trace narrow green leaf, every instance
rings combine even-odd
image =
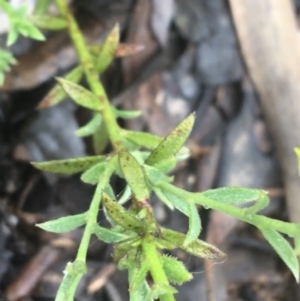
[[[114,114],[117,118],[130,119],[136,118],[140,116],[141,116],[142,112],[140,111],[131,111],[121,110],[114,108],[113,109]]]
[[[135,144],[131,142],[127,139],[126,138],[122,138],[121,141],[124,148],[125,149],[132,153],[136,151],[139,151],[140,147]]]
[[[91,56],[92,56],[95,61],[97,57],[98,59],[99,53],[100,53],[103,46],[103,44],[90,44],[92,45],[88,45],[88,50]]]
[[[145,280],[146,277],[149,270],[149,263],[146,261],[142,261],[141,265],[138,268],[135,274],[135,277],[132,279],[130,288],[128,289],[131,291],[133,291],[137,289],[142,285]]]
[[[159,283],[155,283],[151,288],[149,296],[149,298],[158,299],[160,296],[168,294],[172,294],[172,295],[177,293],[178,291],[173,287],[171,285]]]
[[[13,18],[14,19],[24,19],[22,20],[23,22],[27,14],[28,8],[29,7],[25,4],[22,4],[22,5],[18,7],[12,8],[11,15]]]
[[[154,187],[153,189],[158,198],[168,207],[172,210],[174,210],[174,205],[172,203],[165,195],[158,187]]]
[[[177,259],[173,257],[165,255],[164,255],[160,257],[160,258],[164,271],[169,281],[174,284],[178,284],[180,285],[186,282],[191,280],[193,277],[191,273],[190,274],[184,265],[184,264]]]
[[[41,31],[33,25],[29,23],[28,24],[27,28],[28,32],[28,33],[23,36],[31,37],[29,38],[37,40],[41,41],[44,41],[45,39],[45,38]],[[22,28],[21,26],[20,28]]]
[[[125,210],[123,206],[122,206],[116,202],[113,201],[107,194],[103,193],[103,197],[102,200],[103,204],[107,211],[108,216],[118,225],[119,225],[128,230],[130,230],[138,233],[143,232],[145,227],[144,223],[140,220],[131,215],[130,213]]]
[[[51,0],[45,0],[43,1],[37,1],[34,8],[34,12],[32,13],[39,15],[43,15],[47,13],[48,13],[48,11],[50,4],[53,1]]]
[[[93,117],[87,124],[80,128],[76,131],[76,135],[80,137],[85,137],[94,134],[101,125],[102,119],[102,115],[99,113],[95,113]]]
[[[162,182],[168,182],[168,177],[162,172],[156,168],[148,165],[143,165],[143,168],[147,177],[153,186],[157,186]]]
[[[147,159],[145,163],[149,165],[153,165],[159,162],[167,159],[172,156],[177,154],[184,144],[190,133],[192,129],[194,122],[195,118],[195,114],[191,114],[182,122],[155,148]]]
[[[56,160],[41,162],[31,162],[32,165],[36,168],[47,172],[61,174],[68,174],[68,175],[80,172],[85,170],[100,162],[104,161],[106,157],[104,156],[86,156],[88,157],[84,157],[74,158],[70,159]]]
[[[153,301],[153,299],[149,297],[150,292],[150,288],[146,280],[144,280],[141,285],[134,290],[130,290],[130,301]],[[128,268],[129,279],[129,283],[130,287],[132,286],[132,282],[135,278],[137,271],[138,273],[138,268],[136,267],[132,267]]]
[[[92,138],[93,142],[93,148],[95,153],[98,154],[102,154],[105,149],[106,148],[109,141],[108,131],[104,122],[101,122],[101,123],[93,134]]]
[[[119,152],[119,163],[122,170],[122,172],[128,184],[131,188],[133,193],[138,201],[143,201],[149,198],[149,190],[146,183],[143,171],[141,167],[137,161],[128,151],[124,150],[123,150]]]
[[[127,270],[127,269],[129,270],[135,268],[136,268],[137,271],[137,264],[136,260],[133,260],[129,257],[131,256],[123,256],[118,262],[118,269],[121,270]],[[129,281],[129,286],[130,284],[130,279]]]
[[[290,245],[287,241],[287,240],[282,237],[277,231],[271,228],[261,228],[260,230],[265,238],[271,245],[279,256],[285,263],[291,271],[295,278],[298,283],[299,281],[299,265],[297,257],[295,253]]]
[[[158,237],[157,237],[154,242],[157,248],[160,249],[165,250],[165,249],[169,250],[173,250],[177,248],[178,248],[177,244],[175,244],[170,241],[168,241],[162,238]]]
[[[82,213],[84,214],[80,214],[63,217],[50,221],[38,224],[36,224],[36,226],[44,230],[49,232],[60,233],[68,232],[77,228],[85,224],[86,222],[86,213]]]
[[[60,30],[66,28],[67,28],[67,22],[64,18],[47,15],[33,15],[29,16],[29,18],[32,23],[40,28],[48,30]]]
[[[121,205],[126,203],[131,197],[132,195],[132,191],[129,185],[126,185],[125,189],[122,194],[120,198],[118,199],[118,203]]]
[[[152,150],[156,148],[163,139],[163,138],[160,137],[149,133],[141,132],[136,132],[132,131],[122,130],[122,136],[129,140],[131,142],[141,147]]]
[[[200,234],[202,228],[201,226],[201,222],[199,214],[196,205],[192,203],[188,203],[189,215],[189,228],[184,242],[184,246],[187,247],[188,247],[189,244],[197,240]]]
[[[0,81],[0,85],[2,85],[3,84],[5,75],[4,74],[5,72],[10,71],[10,65],[15,64],[17,63],[16,59],[13,56],[9,51],[6,51],[0,48],[0,74],[1,78]]]
[[[55,105],[61,102],[65,99],[67,98],[67,94],[65,90],[63,89],[61,85],[57,84],[48,92],[48,93],[42,100],[38,106],[38,109],[43,109],[54,106]],[[65,79],[74,83],[78,83],[82,77],[83,75],[83,69],[80,65],[67,73],[64,77]]]
[[[82,262],[76,261],[72,263],[68,263],[65,271],[64,272],[64,276],[55,298],[55,301],[74,301],[75,293],[77,287],[79,282],[84,274],[86,273],[86,267],[84,263]]]
[[[156,168],[159,170],[164,173],[168,173],[169,172],[173,169],[175,168],[177,161],[175,157],[176,156],[172,156],[165,160],[163,160],[152,166]]]
[[[115,243],[128,239],[128,235],[126,235],[122,233],[117,232],[111,229],[109,229],[102,227],[97,224],[94,227],[94,233],[99,239],[100,240],[105,242],[106,243]]]
[[[260,190],[258,189],[254,189],[238,187],[225,187],[223,188],[212,189],[201,193],[204,196],[210,199],[217,201],[221,203],[230,204],[243,204],[249,202],[254,201],[258,199],[260,195]]]
[[[7,42],[7,46],[9,46],[13,45],[16,41],[18,37],[18,33],[17,29],[12,26],[11,26],[8,33]]]
[[[136,259],[134,262],[131,257],[132,252],[136,257],[137,255],[137,249],[141,244],[141,238],[139,237],[133,237],[133,238],[125,240],[124,242],[120,242],[116,244],[113,253],[113,260],[114,262],[118,262],[118,269],[122,270],[127,269],[133,266],[136,266]],[[128,260],[127,261],[124,257],[126,256]]]
[[[115,199],[116,199],[116,197],[113,189],[111,185],[109,183],[103,190],[110,198]]]
[[[164,195],[160,195],[161,198],[164,202],[163,198],[167,201],[173,206],[181,212],[187,216],[189,216],[189,209],[188,204],[186,200],[179,197],[167,191],[163,190],[162,190],[158,187],[161,192]]]
[[[26,37],[30,36],[29,35],[29,30],[28,26],[18,26],[18,29],[17,29],[19,33],[20,34]]]
[[[84,182],[90,184],[96,184],[99,182],[100,178],[107,166],[107,162],[105,161],[92,166],[92,167],[87,170],[82,174],[81,179]]]
[[[192,242],[187,246],[182,246],[181,249],[188,253],[197,257],[209,259],[217,259],[226,257],[226,255],[216,247],[201,240],[197,240]]]
[[[117,159],[117,156],[112,156],[108,159],[106,160],[107,164],[107,166],[100,178],[99,183],[100,186],[103,192],[109,190],[110,180],[113,175],[115,172],[115,167]]]
[[[190,243],[188,246],[184,246],[185,238],[186,240],[186,235],[169,229],[163,228],[161,228],[161,232],[162,234],[161,238],[190,254],[200,258],[214,259],[227,257],[224,253],[214,246],[207,243],[199,239]]]
[[[102,107],[100,100],[100,99],[91,92],[81,86],[70,81],[62,78],[57,78],[57,80],[61,85],[68,95],[79,105],[89,109],[97,111],[101,111]]]
[[[117,24],[112,30],[109,34],[101,48],[100,52],[97,59],[96,60],[96,68],[99,73],[103,73],[111,63],[114,58],[114,53],[119,43],[120,33],[119,25]]]

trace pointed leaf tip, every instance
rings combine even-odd
[[[86,215],[84,212],[83,214],[79,214],[70,216],[62,217],[55,220],[49,221],[44,223],[36,224],[36,226],[44,230],[49,232],[60,233],[68,232],[77,228],[85,224],[86,222]]]
[[[120,29],[118,24],[116,24],[110,32],[106,38],[105,42],[102,46],[97,58],[96,59],[96,68],[99,73],[103,73],[108,67],[111,63],[114,58],[114,54],[118,46],[120,37]]]
[[[160,143],[151,153],[147,159],[145,163],[148,165],[154,165],[161,161],[165,160],[172,156],[177,154],[180,150],[186,141],[190,134],[194,124],[195,118],[195,113],[192,113],[184,120],[167,136],[163,139]]]
[[[191,273],[189,273],[183,263],[176,258],[170,256],[164,255],[160,257],[160,259],[162,263],[164,271],[165,272],[168,279],[171,283],[178,284],[180,285],[192,279],[193,277]]]
[[[105,156],[87,156],[89,157],[84,157],[74,158],[70,159],[56,160],[41,162],[31,162],[32,165],[36,168],[47,172],[60,174],[64,174],[68,175],[80,172],[85,170],[96,164],[101,162],[105,160]]]
[[[297,282],[299,283],[299,264],[298,259],[294,251],[291,246],[284,237],[275,230],[271,228],[260,228],[261,231],[266,240],[268,241],[279,256],[285,263],[288,267],[294,276]]]

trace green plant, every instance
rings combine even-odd
[[[163,254],[163,250],[171,250],[178,248],[194,256],[202,258],[221,258],[226,255],[214,246],[198,239],[201,229],[201,222],[197,209],[197,205],[224,212],[257,227],[289,268],[299,282],[299,267],[297,257],[300,253],[300,225],[272,219],[257,213],[268,205],[269,199],[266,192],[256,189],[233,187],[213,189],[200,193],[189,192],[172,185],[173,179],[168,174],[178,162],[188,156],[188,149],[183,146],[193,127],[195,116],[191,114],[164,138],[147,133],[135,132],[120,128],[116,118],[136,118],[140,112],[118,110],[111,105],[99,78],[116,56],[132,54],[136,46],[119,45],[119,27],[115,26],[102,45],[91,46],[87,45],[74,18],[70,12],[64,0],[55,0],[61,14],[59,18],[63,27],[67,26],[70,36],[79,58],[79,66],[72,70],[63,78],[58,78],[58,85],[51,90],[39,107],[47,107],[62,102],[67,94],[79,105],[93,111],[93,116],[89,122],[77,131],[78,136],[92,136],[97,155],[87,157],[45,162],[31,162],[35,167],[44,171],[61,174],[82,173],[82,182],[96,186],[94,196],[87,212],[36,225],[44,230],[59,233],[70,231],[84,225],[84,233],[74,262],[67,264],[63,280],[56,297],[56,301],[70,301],[74,299],[75,290],[81,278],[86,272],[86,257],[91,236],[95,235],[104,242],[114,244],[113,257],[119,268],[128,270],[130,301],[159,299],[163,301],[173,301],[177,291],[171,284],[181,284],[192,279],[192,274],[187,271],[182,262],[175,258]],[[189,218],[189,228],[187,233],[180,233],[160,226],[155,219],[149,199],[153,192],[172,210],[177,209]],[[122,196],[118,200],[109,182],[114,174],[126,180],[127,186]],[[98,225],[97,217],[101,202],[112,227],[108,229]],[[87,89],[77,84],[84,75],[90,88]],[[282,234],[290,236],[295,242],[294,250]],[[100,154],[109,142],[113,150],[106,154]],[[130,200],[131,205],[127,211],[121,204]],[[154,283],[150,286],[147,280],[149,273]],[[251,203],[247,208],[241,208],[236,205]]]
[[[4,0],[0,0],[0,7],[5,13],[8,19],[10,26],[8,35],[7,40],[7,46],[10,46],[15,43],[17,39],[19,34],[33,39],[40,40],[44,40],[44,36],[42,34],[27,18],[27,5],[16,8],[12,7],[8,2]],[[0,49],[0,85],[2,85],[4,80],[4,73],[10,70],[10,65],[15,64],[16,61],[10,52],[2,49]]]
[[[28,5],[23,5],[19,7],[13,7],[10,3],[5,0],[0,0],[0,9],[6,14],[9,24],[9,29],[7,39],[7,45],[8,47],[14,44],[17,40],[20,34],[21,35],[35,40],[42,41],[46,39],[37,26],[43,29],[58,30],[67,27],[66,20],[50,16],[44,14],[46,13],[51,0],[36,1],[37,3],[34,14],[29,16],[28,9]],[[2,85],[4,81],[4,73],[10,70],[10,65],[18,63],[13,56],[9,51],[0,48],[0,85]]]

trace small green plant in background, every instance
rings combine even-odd
[[[7,39],[7,46],[10,46],[15,43],[19,35],[22,35],[29,38],[39,40],[44,40],[44,36],[34,24],[27,19],[27,11],[28,9],[26,5],[16,8],[12,7],[8,2],[4,0],[0,0],[0,9],[3,10],[7,17],[10,25],[8,34]],[[16,61],[12,54],[8,51],[0,48],[0,85],[2,85],[4,80],[4,73],[10,70],[10,65],[16,64]]]
[[[149,133],[136,132],[120,128],[117,118],[136,118],[141,112],[126,111],[113,108],[98,77],[107,69],[115,57],[130,55],[139,47],[135,45],[123,45],[119,43],[119,27],[115,26],[102,45],[88,45],[67,5],[64,0],[55,0],[61,16],[53,17],[41,14],[32,18],[39,25],[44,28],[43,24],[47,19],[48,29],[56,29],[67,28],[79,59],[79,65],[68,73],[64,78],[58,78],[58,84],[54,87],[40,104],[40,108],[52,106],[64,100],[68,94],[78,105],[93,111],[93,115],[90,121],[75,133],[79,136],[92,136],[96,156],[32,163],[35,167],[44,171],[60,174],[68,174],[81,173],[81,181],[95,186],[94,196],[87,211],[76,215],[64,217],[36,225],[44,230],[57,233],[62,233],[84,226],[84,233],[75,260],[67,264],[62,282],[56,297],[56,301],[72,301],[79,281],[86,272],[86,258],[91,236],[95,235],[104,242],[114,244],[113,258],[118,264],[119,269],[126,269],[128,273],[130,301],[159,299],[163,301],[174,301],[177,290],[173,285],[180,285],[192,279],[192,275],[178,259],[164,254],[164,250],[180,249],[196,257],[216,259],[226,255],[216,247],[198,239],[201,231],[201,223],[197,208],[198,204],[207,209],[219,210],[257,227],[290,269],[297,281],[299,281],[299,267],[297,257],[300,253],[300,225],[281,221],[262,216],[258,212],[268,205],[269,199],[265,191],[238,187],[218,188],[199,193],[188,192],[173,185],[173,178],[169,174],[179,161],[188,157],[188,150],[184,145],[193,127],[195,115],[191,114],[168,135],[162,138]],[[187,233],[180,233],[160,226],[155,218],[150,201],[151,193],[156,194],[160,200],[172,210],[178,210],[189,218],[189,228]],[[127,184],[123,194],[117,198],[109,181],[115,175],[124,179]],[[106,228],[99,225],[97,218],[101,203],[112,228]],[[294,249],[281,234],[285,234],[294,239]],[[78,84],[84,76],[88,84],[88,89]],[[101,154],[109,143],[112,149],[109,153]],[[126,210],[123,206],[126,201],[130,202],[130,209]],[[239,208],[244,203],[249,203],[248,208]],[[151,285],[147,280],[151,276]],[[45,13],[45,8],[40,10]]]

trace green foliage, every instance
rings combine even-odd
[[[10,24],[9,30],[7,38],[7,46],[10,46],[14,44],[18,38],[19,34],[29,38],[42,41],[46,39],[43,35],[30,19],[28,19],[27,12],[27,6],[25,5],[15,8],[10,5],[10,3],[4,0],[0,0],[0,7],[6,15],[8,20]],[[4,81],[4,73],[10,71],[10,65],[15,64],[17,62],[11,53],[8,51],[0,48],[0,85],[2,85]]]
[[[57,84],[52,88],[44,98],[39,105],[39,108],[42,109],[50,107],[56,105],[66,99],[67,95],[67,94],[61,85]],[[65,79],[73,83],[78,83],[82,77],[83,75],[83,69],[81,66],[77,66],[65,75]]]
[[[165,160],[170,158],[172,156],[177,154],[184,144],[190,133],[194,124],[195,114],[192,114],[187,118],[179,125],[164,139],[160,143],[151,153],[147,159],[145,163],[149,165],[155,165]]]
[[[167,276],[168,280],[172,283],[177,284],[179,285],[191,280],[193,277],[191,273],[189,273],[185,266],[176,258],[170,256],[162,255],[160,259],[163,266],[163,268]]]
[[[76,260],[72,263],[68,263],[64,272],[64,275],[63,280],[60,286],[55,299],[57,301],[73,301],[74,299],[75,291],[78,285],[78,284],[82,277],[86,272],[86,265],[82,262],[78,260]]]
[[[131,237],[123,233],[118,233],[117,231],[108,229],[100,226],[98,224],[94,226],[94,234],[101,240],[107,243],[118,243],[118,242],[126,240],[130,238]]]
[[[5,72],[10,71],[10,65],[16,64],[17,62],[16,60],[11,53],[0,48],[0,85],[2,85],[4,81],[4,76]]]
[[[32,165],[38,169],[48,172],[52,173],[63,174],[68,174],[68,175],[77,173],[88,169],[96,164],[97,164],[104,161],[106,157],[104,156],[89,156],[91,157],[73,158],[71,159],[55,160],[44,162],[31,162]]]
[[[248,202],[252,202],[256,200],[260,197],[260,193],[261,191],[257,189],[252,189],[237,187],[222,187],[224,188],[219,188],[205,191],[201,194],[208,198],[213,200],[217,200],[219,202],[227,204],[243,204]]]
[[[184,245],[186,247],[187,247],[192,243],[195,241],[196,241],[200,234],[202,228],[201,226],[201,222],[200,217],[196,206],[194,203],[190,203],[188,204],[189,214],[189,229],[185,238]]]
[[[122,227],[126,230],[134,231],[138,233],[143,233],[146,225],[139,219],[125,210],[124,207],[113,201],[108,195],[104,194],[103,195],[102,201],[107,211],[108,216],[118,225]]]
[[[66,28],[67,27],[67,23],[65,19],[64,18],[51,16],[45,15],[33,15],[29,18],[32,23],[38,27],[47,30],[61,30]]]
[[[100,74],[104,72],[111,63],[114,58],[114,54],[118,46],[119,42],[120,34],[118,25],[116,25],[112,30],[106,39],[100,50],[99,54],[97,56],[95,61],[96,69]]]
[[[298,283],[299,281],[299,265],[297,257],[289,242],[285,239],[275,230],[271,228],[261,228],[261,231],[266,240],[268,241],[277,253],[289,268],[292,272]]]
[[[101,125],[102,123],[102,115],[99,113],[95,113],[91,120],[85,125],[76,131],[76,135],[80,137],[85,137],[93,135]]]
[[[0,8],[2,8],[7,15],[10,25],[7,41],[7,45],[10,46],[15,43],[17,39],[19,34],[32,39],[43,41],[45,39],[42,33],[28,20],[27,15],[27,6],[23,5],[17,8],[13,8],[10,4],[3,0],[0,0]]]
[[[29,19],[42,28],[56,30],[67,27],[79,59],[79,65],[62,78],[58,78],[58,82],[43,100],[38,108],[46,108],[54,105],[69,97],[77,104],[91,111],[91,120],[75,133],[80,137],[92,136],[95,154],[101,154],[110,142],[112,150],[104,155],[31,163],[37,168],[47,172],[66,174],[82,173],[81,180],[86,183],[96,185],[95,193],[88,210],[81,214],[66,217],[36,225],[44,230],[59,233],[70,231],[83,225],[85,229],[75,261],[67,265],[64,277],[56,297],[56,301],[73,301],[76,288],[86,269],[85,263],[91,235],[95,235],[104,242],[114,244],[113,258],[118,264],[118,268],[128,270],[130,300],[135,301],[145,300],[150,301],[158,298],[162,301],[174,301],[174,295],[178,291],[169,283],[181,285],[193,278],[179,259],[163,255],[163,251],[179,249],[199,258],[219,259],[226,256],[220,249],[199,239],[202,226],[198,211],[198,206],[221,211],[257,227],[299,281],[299,268],[297,258],[300,254],[300,225],[281,221],[262,216],[257,213],[268,205],[269,199],[263,190],[238,187],[217,188],[200,193],[188,192],[173,185],[173,178],[168,173],[172,171],[178,162],[189,155],[189,150],[184,146],[194,125],[195,114],[191,114],[164,138],[152,134],[121,129],[117,122],[118,118],[128,119],[140,116],[141,112],[120,110],[112,106],[98,77],[109,67],[115,57],[132,54],[138,49],[137,45],[123,45],[119,44],[120,30],[118,24],[113,28],[102,45],[87,45],[77,25],[64,0],[55,0],[61,15],[54,17],[46,15],[48,0],[43,5],[40,1],[36,9],[37,15]],[[149,198],[153,192],[172,210],[177,209],[189,218],[189,228],[185,234],[160,226],[155,219]],[[21,30],[16,21],[12,21],[9,42],[14,41],[19,33],[40,38],[33,26],[23,22],[25,10],[19,9],[12,14],[20,14],[20,19],[26,26]],[[113,175],[125,179],[126,187],[121,197],[117,200],[110,183]],[[110,226],[109,230],[99,225],[97,219],[101,201]],[[8,63],[14,63],[13,58],[3,53],[3,62],[0,66],[0,73],[8,68]],[[282,234],[290,236],[295,242],[294,250]],[[0,0],[0,6],[10,14],[9,5]],[[88,87],[82,87],[79,83],[84,76]],[[126,209],[121,205],[130,199],[130,208]],[[153,285],[148,284],[148,275],[152,277]],[[296,154],[300,157],[300,150],[296,148]]]
[[[104,161],[92,166],[82,174],[81,179],[83,182],[91,184],[97,184],[99,181],[101,176],[104,172],[107,166],[107,162]]]
[[[71,98],[74,102],[81,106],[91,110],[97,111],[101,111],[102,107],[101,103],[97,97],[91,92],[79,85],[71,82],[71,81],[61,78],[57,78],[57,80],[65,91]]]
[[[85,224],[86,222],[86,214],[84,213],[82,214],[78,214],[76,215],[63,217],[55,220],[39,224],[36,224],[36,226],[44,230],[49,232],[60,233],[68,232],[77,228]]]
[[[134,195],[137,200],[142,201],[147,200],[149,197],[149,191],[144,175],[143,171],[141,167],[133,155],[132,155],[127,151],[123,150],[119,152],[119,163],[123,174],[126,181],[130,187]]]

